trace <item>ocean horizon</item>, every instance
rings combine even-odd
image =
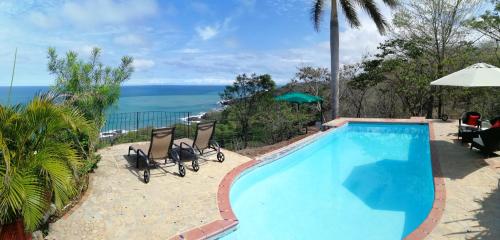
[[[155,111],[162,112],[188,112],[195,116],[209,111],[218,109],[220,107],[219,100],[220,100],[219,93],[223,92],[225,86],[221,85],[125,85],[121,87],[120,100],[106,111],[108,115],[117,113],[140,112],[151,112]],[[10,104],[23,104],[28,102],[37,94],[47,92],[51,86],[13,86],[12,91]],[[9,86],[0,86],[0,104],[7,104],[8,96]]]

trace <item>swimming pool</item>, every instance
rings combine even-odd
[[[424,221],[432,207],[434,199],[434,188],[430,155],[428,124],[370,123],[349,123],[324,135],[299,149],[274,161],[248,171],[233,183],[229,195],[232,208],[239,222],[235,231],[223,237],[223,239],[317,239],[321,238],[340,239],[403,239]]]

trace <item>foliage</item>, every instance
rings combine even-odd
[[[477,17],[473,17],[472,19],[465,21],[466,26],[476,30],[495,41],[500,41],[500,27],[499,29],[500,23],[500,2],[497,1],[495,7],[492,11],[488,10],[483,14]]]
[[[295,73],[295,77],[291,80],[291,85],[302,85],[304,87],[304,91],[311,94],[315,96],[319,96],[324,90],[325,86],[329,86],[328,85],[330,81],[330,76],[328,68],[322,68],[320,67],[316,68],[309,66],[299,67],[297,73]]]
[[[303,66],[305,67],[300,67],[294,77],[291,81],[289,88],[295,89],[293,91],[305,92],[319,97],[324,96],[328,97],[323,97],[324,101],[327,104],[330,102],[325,100],[329,99],[328,87],[330,83],[330,74],[328,69],[319,67]],[[321,107],[321,103],[317,103],[316,107],[318,111],[326,109],[329,109],[329,105],[322,105]]]
[[[301,111],[294,111],[293,107],[289,103],[279,102],[269,99],[264,104],[260,104],[257,114],[252,119],[252,123],[253,135],[258,136],[258,140],[267,144],[271,144],[291,138],[301,131],[301,127],[306,125],[307,122],[314,118],[311,115],[304,107]]]
[[[79,134],[85,134],[89,136],[96,136],[96,130],[93,125],[85,119],[82,113],[66,105],[55,104],[53,95],[35,96],[31,102],[24,106],[0,106],[0,166],[0,224],[5,224],[22,218],[28,231],[35,230],[48,208],[52,200],[60,210],[77,192],[77,183],[79,176],[79,169],[83,166],[81,156],[79,152],[81,145],[78,140]]]
[[[250,119],[256,114],[256,110],[261,100],[263,99],[272,97],[275,88],[275,84],[270,75],[258,75],[254,74],[250,75],[242,74],[243,75],[238,75],[232,85],[226,87],[223,93],[220,94],[221,100],[232,103],[227,110],[230,115],[229,117],[235,119],[237,123],[238,132],[241,134],[245,147],[248,142],[250,131]]]
[[[405,1],[398,9],[394,17],[394,22],[395,28],[394,33],[397,39],[416,45],[419,50],[426,53],[420,56],[427,58],[432,67],[428,72],[430,79],[438,79],[446,74],[445,67],[446,62],[450,55],[456,54],[456,50],[468,44],[465,37],[468,32],[461,23],[465,20],[478,4],[480,0],[472,0],[468,1],[458,0],[424,0],[422,1]],[[434,101],[434,93],[430,94],[427,103],[427,117],[432,118]],[[438,115],[441,115],[441,93],[438,91],[439,104]]]
[[[370,17],[376,25],[380,33],[384,34],[389,25],[382,15],[379,9],[373,0],[340,0],[340,5],[342,9],[346,19],[350,26],[354,28],[359,28],[361,25],[356,10],[357,5],[361,7]],[[319,28],[324,8],[326,9],[325,0],[315,0],[313,6],[311,10],[311,17],[314,24],[316,30],[319,30]],[[395,0],[382,0],[386,5],[392,8],[396,7],[399,1]],[[331,5],[336,4],[332,0]]]
[[[352,92],[351,94],[356,94],[357,96],[355,104],[356,112],[356,117],[360,117],[364,101],[368,90],[372,87],[376,85],[383,80],[383,76],[381,66],[380,66],[382,61],[378,59],[373,59],[371,60],[366,58],[360,63],[362,71],[352,79],[353,80],[348,82],[349,88]]]
[[[50,73],[56,76],[56,82],[53,91],[64,96],[66,102],[80,110],[88,120],[94,121],[98,129],[104,125],[105,110],[119,99],[120,89],[120,85],[125,81],[129,79],[133,71],[132,63],[133,59],[127,56],[122,57],[120,65],[115,68],[103,65],[100,59],[101,50],[97,48],[92,49],[89,61],[84,61],[78,58],[77,52],[69,51],[65,57],[59,58],[54,48],[49,48],[48,53],[48,69]]]
[[[465,25],[473,29],[490,38],[495,41],[496,47],[495,52],[498,63],[500,64],[500,57],[498,52],[500,39],[500,1],[492,1],[492,3],[496,2],[495,8],[492,11],[488,10],[483,14],[477,17],[465,21]]]

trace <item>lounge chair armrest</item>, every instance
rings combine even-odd
[[[210,145],[218,150],[220,149],[220,146],[216,140],[212,139],[209,141],[209,143]]]
[[[181,142],[179,145],[179,146],[182,151],[183,148],[192,149],[192,146],[184,142]]]
[[[195,152],[194,148],[190,145],[184,142],[182,142],[179,144],[179,148],[181,151],[187,149],[185,150],[189,150],[192,154],[195,154]]]
[[[173,148],[170,153],[170,157],[176,162],[179,162],[180,165],[181,164],[180,161],[179,161],[180,159],[180,152],[179,154],[180,149],[177,149]]]
[[[136,149],[138,150],[135,150],[138,156],[142,157],[146,159],[148,159],[148,155],[147,155],[140,149]]]

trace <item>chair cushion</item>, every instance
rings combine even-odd
[[[500,120],[498,120],[495,122],[496,123],[492,125],[491,128],[500,128]]]
[[[466,123],[466,124],[471,125],[478,125],[478,121],[480,117],[479,115],[470,115],[467,122]]]

